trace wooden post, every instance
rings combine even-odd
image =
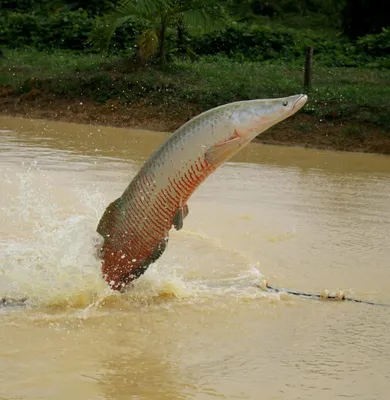
[[[309,45],[306,49],[305,54],[305,61],[304,82],[304,88],[306,92],[309,92],[311,88],[312,80],[312,71],[313,51],[313,47]]]

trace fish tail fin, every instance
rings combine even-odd
[[[103,277],[113,290],[123,290],[129,283],[143,275],[150,265],[156,261],[163,253],[167,247],[168,237],[166,237],[156,246],[147,259],[137,263],[137,260],[131,260],[131,258],[127,256],[125,251],[116,249],[109,244],[105,247],[104,251],[102,269]]]

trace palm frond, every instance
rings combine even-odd
[[[108,51],[110,42],[113,35],[117,28],[118,28],[125,23],[131,18],[131,15],[123,16],[118,18],[117,14],[110,14],[98,19],[95,28],[91,33],[87,41],[88,43],[92,44],[95,48],[102,49]]]
[[[207,8],[202,8],[198,9],[192,9],[183,11],[179,14],[185,27],[191,31],[195,30],[202,33],[208,32],[215,29],[219,29],[223,27],[225,22],[224,16],[212,10],[208,10]]]
[[[137,43],[139,50],[139,55],[140,55],[142,59],[146,60],[150,58],[151,56],[155,54],[158,48],[158,37],[156,31],[153,29],[149,29],[145,31],[138,37]]]
[[[157,13],[158,11],[167,1],[161,0],[122,0],[116,7],[118,14],[125,15],[134,15],[141,16],[145,18],[151,17]]]

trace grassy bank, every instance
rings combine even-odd
[[[199,59],[195,62],[177,61],[164,68],[149,68],[129,72],[129,65],[114,57],[108,58],[92,54],[59,52],[47,53],[14,50],[6,52],[7,58],[0,61],[1,112],[14,115],[26,115],[69,120],[172,130],[196,114],[209,108],[228,102],[247,99],[285,96],[302,92],[303,62],[298,64],[237,62],[218,57]],[[258,139],[268,143],[278,143],[347,150],[368,151],[390,153],[390,70],[347,68],[326,68],[314,64],[313,85],[308,104],[298,115],[273,128]]]

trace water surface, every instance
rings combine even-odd
[[[274,286],[315,292],[342,289],[349,296],[377,302],[390,302],[390,157],[377,155],[344,153],[252,144],[213,174],[189,200],[190,213],[181,232],[172,231],[167,251],[124,296],[110,292],[101,278],[99,266],[93,251],[96,225],[106,206],[121,194],[147,157],[168,135],[163,133],[0,117],[0,297],[28,297],[27,308],[0,308],[0,399],[123,399],[156,400],[225,398],[230,399],[387,399],[390,388],[390,309],[349,303],[320,302],[265,293],[255,286],[264,277]]]

